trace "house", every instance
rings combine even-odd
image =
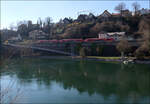
[[[127,8],[126,10],[122,10],[120,15],[120,13],[112,13],[113,18],[114,17],[117,17],[122,15],[124,17],[132,16],[132,12],[130,12]]]
[[[112,33],[107,33],[109,37],[114,39],[115,40],[121,40],[121,38],[125,36],[125,32],[110,32]]]
[[[111,32],[109,33],[99,33],[98,36],[100,39],[106,39],[113,38],[115,40],[119,40],[123,37],[125,36],[125,32]]]
[[[96,19],[97,18],[93,15],[95,14],[89,13],[88,17],[88,21],[95,21]]]
[[[49,35],[40,30],[36,30],[29,32],[29,38],[33,40],[45,40],[49,38]]]
[[[99,33],[98,36],[98,38],[102,39],[106,39],[109,38],[108,34],[106,33]]]
[[[138,13],[139,15],[150,14],[150,10],[148,9],[146,9],[142,8],[142,9],[138,11]]]
[[[123,17],[133,16],[132,15],[132,14],[127,8],[126,10],[122,10],[121,12]]]
[[[83,22],[88,20],[89,18],[89,16],[85,14],[80,14],[77,19],[77,22]]]
[[[107,18],[112,16],[111,13],[110,13],[106,10],[99,16],[97,17],[102,17]]]
[[[67,24],[72,23],[73,20],[70,18],[64,18],[62,21],[63,24]]]
[[[77,19],[78,22],[82,22],[85,21],[88,17],[88,15],[84,14],[80,14]]]
[[[77,20],[74,21],[78,22],[86,22],[84,21],[88,22],[92,22],[96,20],[96,17],[91,13],[87,14],[89,15],[85,14],[80,14],[77,19]]]
[[[88,16],[91,20],[92,19],[97,18],[91,13],[90,12]]]
[[[120,16],[120,13],[112,13],[112,16],[116,17]]]
[[[107,21],[112,18],[109,17],[112,17],[111,13],[109,13],[106,9],[102,14],[97,17],[97,18],[99,22],[103,21]]]

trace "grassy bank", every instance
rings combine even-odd
[[[122,58],[120,57],[106,57],[94,56],[87,56],[87,58],[91,58],[102,59],[110,59],[114,60],[117,59],[117,60]]]

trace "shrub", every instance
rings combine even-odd
[[[117,45],[116,47],[117,49],[121,54],[122,58],[124,57],[124,53],[127,52],[129,52],[130,48],[130,46],[127,40],[121,40]]]
[[[97,46],[96,51],[98,56],[101,56],[103,51],[103,46]]]
[[[86,50],[85,47],[82,47],[80,50],[80,55],[83,59],[84,58],[86,57],[85,50]]]

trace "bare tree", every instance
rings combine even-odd
[[[40,17],[37,21],[38,26],[39,24],[40,29],[42,29],[43,25],[43,23]]]
[[[137,12],[140,8],[140,4],[139,4],[136,2],[135,1],[132,5],[134,12],[135,16],[137,13]]]
[[[126,6],[125,3],[121,2],[123,3],[118,4],[115,8],[116,12],[117,10],[122,16],[122,11],[125,10]]]
[[[14,26],[15,28],[14,23],[11,23],[9,27],[11,29],[9,30],[14,30]]]
[[[47,17],[45,20],[46,25],[50,26],[52,22],[52,21],[51,17]]]
[[[124,57],[124,53],[129,51],[130,50],[130,46],[127,40],[122,39],[117,45],[116,47],[117,49],[121,54],[122,60]]]
[[[27,23],[27,27],[29,32],[33,30],[33,25],[31,20],[28,20]]]
[[[27,24],[20,24],[22,25],[18,25],[18,27],[17,31],[21,36],[23,38],[27,38],[28,36],[28,28]]]
[[[150,28],[149,30],[150,26],[150,20],[145,18],[144,19],[140,21],[139,26],[139,31],[138,31],[142,36],[143,43],[141,45],[135,52],[136,57],[139,58],[145,58],[143,57],[147,54],[145,53],[149,53],[150,55]]]
[[[44,32],[49,34],[49,38],[51,38],[52,34],[52,21],[51,17],[47,17],[45,20],[45,22],[43,24],[43,30]]]

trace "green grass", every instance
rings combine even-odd
[[[103,59],[121,59],[121,57],[106,57],[94,56],[87,56],[85,57],[90,58]]]
[[[86,56],[86,58],[90,58],[101,59],[113,59],[111,60],[116,59],[121,59],[121,57],[108,57],[96,56]],[[81,58],[81,56],[76,56],[76,58]]]
[[[86,56],[86,58],[90,58],[101,59],[113,59],[111,60],[116,59],[121,59],[121,57],[108,57],[96,56]],[[135,59],[135,57],[127,57],[125,58],[131,59]],[[76,56],[76,58],[81,58],[81,56]]]

